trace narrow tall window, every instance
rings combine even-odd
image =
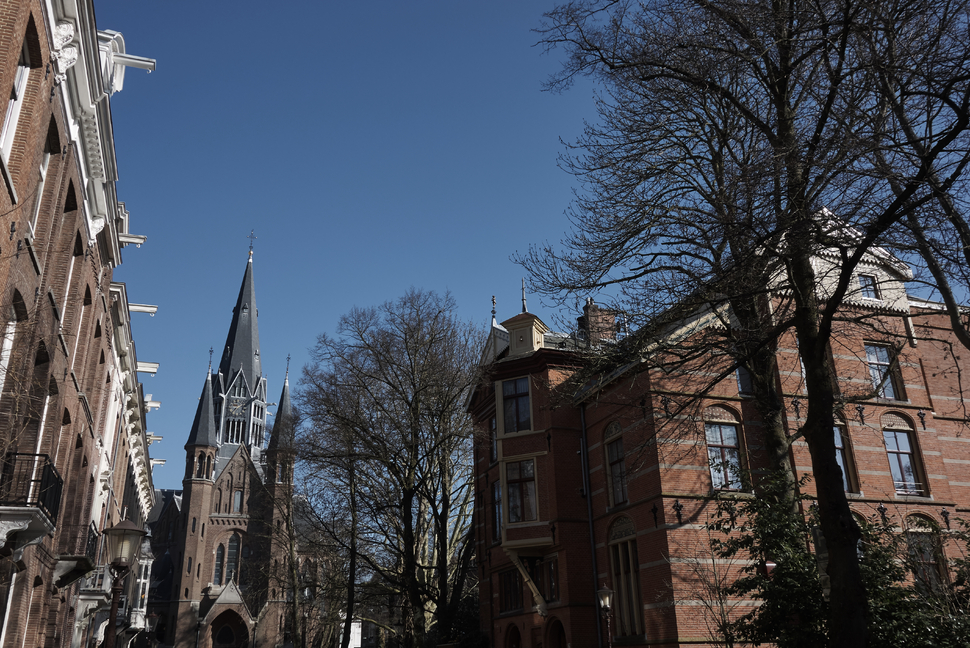
[[[833,428],[834,434],[834,439],[836,451],[836,456],[837,462],[842,471],[844,490],[847,492],[852,492],[850,474],[850,465],[846,447],[845,437],[843,431],[840,427],[836,426]]]
[[[497,419],[493,416],[490,421],[489,437],[490,443],[490,462],[492,463],[496,462],[498,457],[497,444],[498,441],[497,436]]]
[[[45,145],[38,173],[39,176],[34,198],[34,203],[29,223],[30,235],[34,237],[38,218],[40,213],[47,173],[51,156],[51,149],[49,139]]]
[[[521,378],[513,380],[503,381],[504,422],[506,434],[531,429],[530,401],[529,396],[529,378]]]
[[[215,585],[222,585],[222,569],[226,559],[226,547],[220,544],[219,547],[216,551],[216,562],[215,567],[212,571],[212,583]]]
[[[749,370],[743,366],[739,366],[736,371],[736,375],[739,395],[750,395],[754,393],[752,376]]]
[[[644,632],[640,594],[639,567],[635,527],[629,518],[621,517],[611,525],[609,537],[614,539],[609,546],[612,587],[615,593],[613,609],[615,621],[612,628],[615,637],[623,637],[639,635]]]
[[[625,462],[625,458],[622,438],[617,438],[607,444],[607,453],[609,465],[609,472],[611,501],[613,506],[628,502],[627,484]]]
[[[501,535],[503,522],[502,501],[502,493],[501,484],[498,480],[492,483],[493,527],[493,538],[496,542],[501,539]]]
[[[899,400],[904,400],[901,377],[899,373],[898,362],[889,346],[874,344],[866,344],[865,348],[872,384],[877,396],[888,399]]]
[[[500,613],[517,611],[522,609],[522,584],[521,577],[518,570],[509,570],[499,574],[500,588]]]
[[[0,135],[0,153],[4,163],[8,163],[11,151],[23,105],[30,67],[30,59],[26,41],[24,41],[19,59],[9,99],[5,117]]]
[[[908,567],[912,571],[914,579],[918,588],[928,593],[942,591],[945,576],[941,567],[945,562],[938,530],[933,522],[920,516],[910,516],[907,520]]]
[[[875,300],[880,300],[881,298],[878,284],[875,275],[859,274],[858,279],[861,293],[864,298]]]
[[[233,493],[233,504],[232,513],[242,513],[243,490],[235,490]]]
[[[506,465],[506,471],[509,505],[509,522],[512,523],[536,520],[536,509],[534,463],[532,459],[510,462]]]
[[[883,434],[895,490],[897,494],[923,496],[926,492],[925,485],[920,482],[919,476],[920,472],[916,454],[912,442],[911,432],[906,430],[892,429],[886,429]]]
[[[738,430],[735,424],[715,422],[706,422],[705,431],[708,448],[708,460],[714,489],[741,490],[740,472],[740,454]]]
[[[230,539],[228,545],[228,552],[226,568],[226,581],[237,581],[240,540],[240,536],[234,533]]]

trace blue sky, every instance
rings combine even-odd
[[[561,96],[540,91],[542,83],[558,67],[558,56],[543,53],[532,30],[553,2],[444,0],[288,3],[160,0],[95,0],[98,27],[122,32],[128,53],[158,59],[155,73],[127,69],[123,91],[111,97],[119,171],[118,194],[131,212],[132,233],[149,236],[146,245],[126,248],[115,279],[127,283],[130,302],[159,305],[156,317],[135,313],[133,325],[139,360],[162,363],[156,376],[141,375],[145,390],[163,405],[149,415],[149,430],[165,438],[151,452],[169,463],[155,470],[156,487],[181,488],[186,439],[213,346],[217,363],[247,258],[250,229],[256,229],[254,264],[263,365],[274,401],[280,392],[288,354],[292,355],[291,376],[297,377],[318,334],[334,332],[338,318],[353,307],[375,305],[402,295],[410,286],[454,293],[462,316],[485,325],[489,321],[492,295],[497,295],[499,321],[519,312],[521,270],[508,257],[531,244],[561,238],[574,180],[557,167],[557,157],[594,114],[591,85],[581,84]],[[529,307],[552,326],[555,317],[531,297]]]

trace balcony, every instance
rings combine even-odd
[[[21,563],[25,547],[38,543],[55,530],[63,486],[63,482],[48,455],[16,453],[8,453],[0,466],[0,542],[6,551],[11,552],[14,563]]]
[[[93,523],[86,525],[61,526],[61,533],[60,552],[57,557],[57,563],[55,567],[55,583],[58,588],[64,588],[95,569],[99,535]]]

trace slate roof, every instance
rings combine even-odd
[[[287,449],[292,449],[295,443],[294,426],[294,422],[289,392],[288,375],[285,379],[268,447],[269,450],[274,450],[280,447]]]
[[[202,446],[217,447],[217,430],[214,417],[211,378],[211,374],[207,372],[206,378],[201,397],[188,439],[185,445],[186,449],[192,446]]]
[[[255,389],[261,376],[261,365],[259,355],[258,314],[256,305],[252,265],[252,256],[250,256],[246,268],[237,301],[233,311],[233,316],[219,368],[226,381],[230,383],[239,370],[243,372],[250,387]]]

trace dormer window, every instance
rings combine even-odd
[[[881,300],[880,292],[877,280],[874,275],[863,274],[859,274],[858,278],[860,286],[860,290],[863,298],[874,300]]]

